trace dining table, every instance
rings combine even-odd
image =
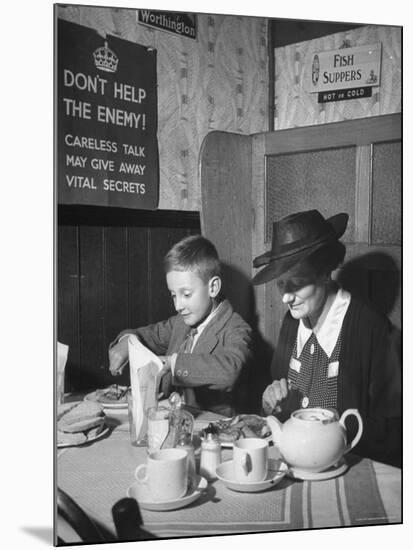
[[[287,474],[278,483],[266,490],[257,492],[239,492],[231,489],[219,479],[208,482],[197,500],[182,508],[165,511],[157,511],[140,508],[144,529],[159,538],[196,537],[215,535],[270,532],[352,526],[395,524],[402,522],[401,501],[401,469],[358,456],[354,454],[346,454],[347,470],[341,475],[320,481],[295,479]],[[115,537],[116,531],[111,511],[115,503],[127,496],[128,487],[135,482],[134,473],[136,467],[146,461],[147,447],[131,445],[127,409],[105,409],[107,429],[102,437],[82,445],[56,449],[56,486],[66,493],[95,521]],[[194,432],[222,417],[210,411],[192,411],[194,416]],[[233,449],[229,447],[222,449],[222,461],[231,460]],[[269,447],[269,457],[276,459],[280,457],[278,449],[271,443]],[[67,543],[77,543],[68,539],[67,533],[59,534],[59,522],[56,533]]]

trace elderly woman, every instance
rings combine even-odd
[[[357,408],[362,416],[364,424],[363,436],[356,450],[360,454],[385,462],[400,464],[401,375],[399,358],[394,351],[394,339],[391,325],[385,317],[353,297],[332,279],[332,272],[344,261],[345,247],[339,240],[347,227],[348,215],[341,213],[326,220],[316,209],[293,214],[273,224],[272,250],[254,259],[254,267],[266,266],[253,277],[253,284],[257,285],[275,279],[282,301],[288,308],[282,326],[271,366],[273,381],[265,390],[262,399],[264,413],[288,416],[294,409],[310,407],[335,408],[340,414],[348,408]]]

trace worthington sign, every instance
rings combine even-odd
[[[145,10],[138,10],[137,17],[138,22],[145,25],[175,34],[189,38],[196,39],[196,15],[194,14],[172,12],[168,12]]]

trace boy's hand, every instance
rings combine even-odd
[[[128,360],[128,339],[123,337],[119,342],[109,349],[109,369],[112,375],[116,376],[121,374]]]
[[[272,413],[280,403],[288,394],[288,387],[287,380],[283,378],[284,379],[272,381],[272,384],[267,387],[263,394],[262,399],[262,404],[264,413],[268,415]]]
[[[164,398],[168,398],[171,393],[172,389],[172,382],[171,361],[170,363],[171,356],[159,356],[163,364],[163,367],[159,373],[160,381],[159,387],[158,400]]]
[[[158,399],[168,398],[172,390],[172,384],[171,361],[171,356],[159,356],[163,364],[163,368],[161,370],[158,375],[161,379],[160,381]]]

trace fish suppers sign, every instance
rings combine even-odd
[[[159,163],[157,137],[157,107],[156,52],[140,45],[109,35],[104,38],[93,29],[61,20],[57,21],[57,162],[58,202],[64,204],[110,206],[145,209],[157,209],[159,194]]]

